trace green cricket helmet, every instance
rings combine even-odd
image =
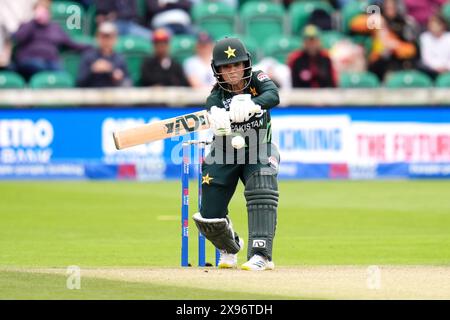
[[[219,86],[223,89],[230,92],[234,92],[229,84],[224,79],[219,67],[224,65],[242,62],[244,63],[244,75],[242,79],[245,83],[244,89],[247,88],[250,83],[252,75],[252,67],[251,56],[242,42],[237,38],[229,38],[227,37],[220,40],[215,44],[213,51],[213,57],[211,65],[213,72]]]

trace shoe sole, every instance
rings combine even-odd
[[[223,264],[219,264],[218,267],[220,269],[232,269],[237,268],[237,265]]]
[[[241,267],[242,270],[249,271],[261,271],[274,270],[275,267],[273,262],[269,262],[267,266],[263,269],[253,269],[249,266],[243,265]]]

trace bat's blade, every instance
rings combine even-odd
[[[175,136],[183,135],[192,132],[208,129],[210,126],[207,115],[207,110],[197,112],[152,123],[129,129],[114,132],[113,135],[115,145],[118,150],[138,145],[168,138]]]

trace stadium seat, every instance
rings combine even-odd
[[[274,0],[239,0],[238,3],[239,1],[239,6],[243,6],[245,3],[252,2],[261,2],[265,1],[266,2],[270,2]]]
[[[52,20],[58,23],[68,34],[72,36],[77,35],[82,35],[85,30],[85,11],[83,7],[78,3],[73,1],[58,1],[51,4]],[[77,20],[75,17],[79,12],[80,18],[78,27],[76,24]]]
[[[147,13],[147,0],[138,0],[136,1],[137,9],[137,13],[141,20],[142,18],[142,20],[146,17]]]
[[[380,84],[378,78],[372,73],[368,72],[364,72],[358,73],[349,72],[347,73],[342,73],[340,76],[339,86],[342,88],[374,88],[379,87]]]
[[[441,74],[437,77],[437,78],[435,82],[436,87],[445,88],[450,88],[450,72],[445,73]]]
[[[75,79],[77,78],[79,65],[81,58],[82,53],[75,52],[71,51],[66,51],[61,54],[61,58],[63,63],[64,69],[66,71]],[[78,35],[71,38],[77,42],[90,45],[95,46],[96,44],[95,38],[91,37],[87,35]]]
[[[90,5],[86,12],[86,19],[85,17],[86,23],[86,28],[85,33],[90,35],[94,35],[96,31],[97,26],[96,23],[96,7],[94,3]]]
[[[309,18],[315,9],[322,9],[331,15],[334,11],[332,7],[328,2],[322,1],[299,1],[291,4],[289,8],[289,12],[291,31],[292,35],[299,35],[302,29],[307,23]]]
[[[0,89],[17,89],[24,88],[25,86],[25,82],[21,75],[18,74],[14,72],[7,71],[3,71],[1,72],[0,73]]]
[[[44,72],[40,72],[34,75],[30,80],[30,87],[34,89],[60,88],[69,88],[74,87],[74,80],[70,74],[64,71],[57,72],[45,71]]]
[[[126,54],[135,53],[144,53],[148,54],[152,52],[152,45],[150,40],[147,40],[139,37],[129,36],[121,36],[118,40],[115,50],[116,49],[118,52]]]
[[[63,53],[62,56],[61,55],[64,70],[69,74],[70,74],[73,79],[76,79],[78,76],[79,67],[81,59],[81,54],[77,53],[67,52],[68,53]]]
[[[322,45],[325,49],[331,49],[337,42],[346,38],[347,37],[343,34],[337,31],[325,31],[323,32],[322,32],[320,37]]]
[[[373,43],[373,39],[371,36],[361,35],[353,35],[355,36],[351,36],[351,38],[352,42],[353,42],[362,46],[363,46],[365,51],[366,55],[369,55],[372,50]]]
[[[209,33],[214,39],[218,39],[227,34],[235,33],[235,20],[236,22],[235,10],[231,7],[224,3],[216,2],[211,3],[205,2],[207,3],[198,3],[193,7],[191,12],[194,22],[200,29]]]
[[[272,37],[265,42],[264,49],[264,55],[272,57],[276,59],[282,63],[286,63],[286,60],[289,53],[300,48],[301,46],[301,42],[300,38],[296,38],[287,36],[276,36]]]
[[[353,18],[358,15],[364,13],[366,13],[366,9],[369,4],[365,1],[352,1],[345,5],[344,7],[341,11],[342,29],[343,32],[348,33],[350,30],[350,23],[352,19]]]
[[[250,35],[259,43],[263,43],[264,41],[272,36],[284,34],[284,17],[285,11],[283,6],[279,3],[263,2],[248,2],[243,5],[240,12],[241,20],[243,23],[243,30],[246,35]]]
[[[186,35],[177,35],[171,38],[171,54],[179,63],[183,63],[185,59],[195,54],[196,39],[194,36]]]
[[[450,23],[450,2],[448,2],[442,6],[441,12],[445,19],[446,19],[447,23]]]
[[[124,36],[120,37],[116,46],[117,52],[123,54],[125,58],[129,71],[130,76],[134,84],[138,84],[140,77],[141,69],[141,65],[145,57],[149,56],[152,52],[153,49],[150,41],[146,40],[142,38],[130,36]]]
[[[394,72],[388,75],[386,81],[386,88],[427,88],[432,86],[432,82],[430,78],[425,74],[418,71],[412,70],[410,71],[400,71]]]

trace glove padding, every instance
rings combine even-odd
[[[248,121],[254,114],[258,107],[251,99],[251,94],[241,94],[233,96],[233,97],[230,103],[229,113],[229,117],[232,122],[236,122],[238,123]]]
[[[223,108],[218,108],[217,106],[213,106],[210,108],[209,117],[210,127],[215,135],[220,136],[228,135],[231,134],[231,126],[229,113]]]

